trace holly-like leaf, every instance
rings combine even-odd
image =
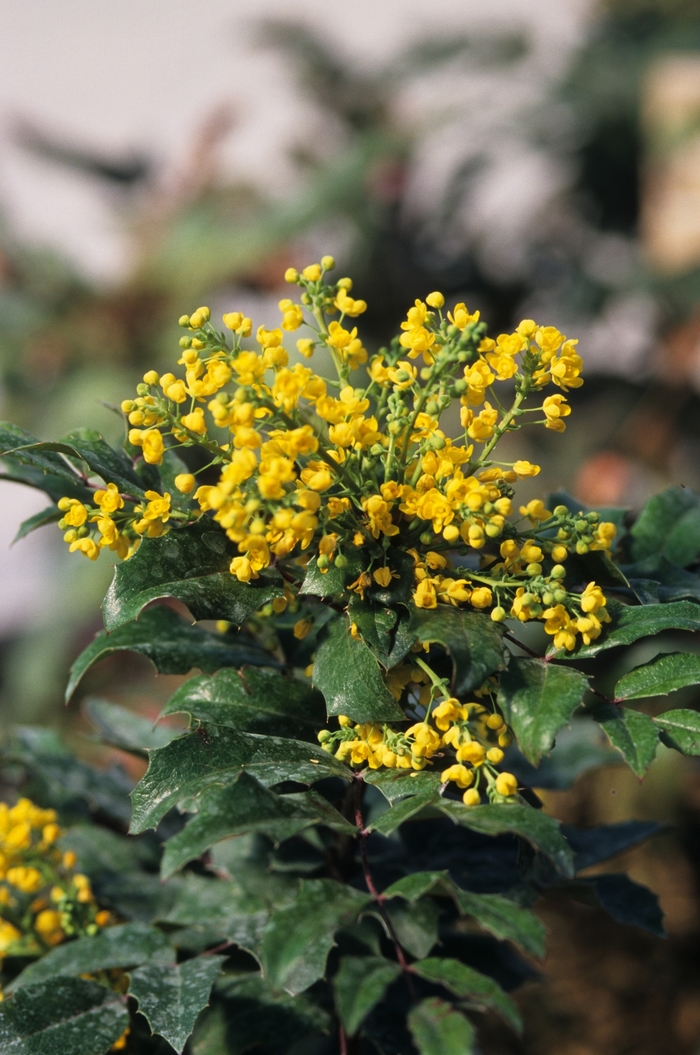
[[[187,621],[166,605],[157,605],[142,612],[138,619],[120,626],[110,633],[101,630],[73,663],[66,692],[66,702],[70,699],[82,677],[91,666],[118,650],[134,651],[146,656],[160,673],[173,674],[185,674],[196,666],[205,673],[212,673],[222,667],[239,667],[245,664],[260,665],[274,665],[274,660],[251,639],[244,636],[212,633]]]
[[[619,922],[638,926],[662,937],[666,936],[663,924],[663,912],[660,907],[658,897],[648,888],[631,880],[629,876],[623,873],[596,876],[591,881],[595,888],[598,899],[611,916]]]
[[[59,978],[22,989],[0,1005],[0,1050],[7,1055],[104,1055],[130,1024],[125,998],[105,986],[81,978]]]
[[[322,824],[347,834],[355,834],[356,828],[343,818],[326,800],[312,792],[280,796],[267,789],[247,772],[242,772],[233,784],[206,788],[196,799],[197,812],[183,829],[166,842],[161,867],[161,875],[165,878],[216,843],[227,837],[253,832],[265,834],[276,842],[280,842],[311,826]]]
[[[155,927],[139,922],[132,922],[106,928],[94,936],[80,938],[54,948],[39,960],[29,965],[7,988],[7,992],[62,976],[91,974],[97,971],[116,967],[127,968],[150,962],[173,962],[174,951],[168,937]]]
[[[333,979],[336,1009],[346,1033],[351,1036],[356,1033],[364,1019],[374,1006],[381,1001],[388,987],[402,971],[399,965],[382,957],[369,956],[365,957],[345,956],[341,961],[338,971]]]
[[[493,894],[478,894],[460,889],[452,881],[447,872],[420,872],[410,874],[392,884],[384,892],[384,898],[400,897],[412,902],[427,894],[452,897],[462,914],[474,917],[482,927],[500,939],[509,939],[534,956],[542,957],[544,953],[544,927],[532,912],[499,895]]]
[[[569,825],[563,825],[562,829],[575,854],[575,866],[577,872],[606,860],[665,830],[666,826],[657,822],[641,821],[627,821],[611,825],[600,825],[593,828],[579,828]]]
[[[302,880],[295,902],[275,912],[266,926],[261,949],[263,972],[269,984],[275,989],[283,989],[294,995],[302,992],[324,975],[327,956],[333,944],[335,930],[354,921],[370,896],[331,879]]]
[[[643,604],[662,602],[666,603],[683,599],[700,601],[700,577],[673,564],[662,555],[656,554],[634,564],[622,566],[622,569],[635,592]]]
[[[413,794],[397,802],[379,816],[370,826],[370,830],[377,831],[386,836],[392,835],[402,824],[439,799],[439,784],[435,787],[428,786],[421,789],[417,788]]]
[[[258,949],[264,927],[269,917],[268,907],[261,897],[244,891],[237,880],[215,879],[187,872],[175,881],[171,880],[164,886],[166,890],[173,888],[175,892],[163,914],[158,917],[160,921],[181,926],[195,926],[208,928],[253,953]],[[293,886],[288,894],[293,897]]]
[[[262,606],[283,593],[283,582],[278,573],[269,568],[259,578],[249,583],[240,582],[229,570],[230,562],[236,552],[223,531],[206,517],[196,523],[158,538],[143,539],[135,555],[117,566],[112,583],[103,603],[104,628],[110,632],[137,618],[144,607],[151,601],[166,597],[176,598],[187,606],[195,619],[225,619],[239,625]]]
[[[318,568],[316,557],[312,558],[306,567],[304,580],[300,588],[300,594],[322,597],[330,597],[344,592],[346,586],[357,578],[362,569],[362,559],[359,554],[352,553],[347,555],[347,565],[343,568],[339,568],[334,562],[323,572]]]
[[[700,713],[687,709],[679,709],[666,712],[652,720],[664,732],[666,740],[674,747],[685,755],[694,756],[700,755]]]
[[[467,1018],[450,1004],[438,998],[428,998],[416,1006],[408,1015],[408,1025],[419,1055],[471,1055],[474,1051],[474,1030]]]
[[[560,831],[558,822],[537,809],[515,803],[492,804],[468,807],[459,802],[442,798],[438,803],[440,810],[456,822],[481,833],[494,836],[506,833],[512,833],[525,839],[537,850],[550,859],[559,871],[568,876],[573,875],[573,853]]]
[[[132,834],[156,825],[180,799],[198,794],[206,787],[214,784],[231,783],[243,769],[265,785],[270,786],[285,780],[292,780],[309,784],[329,776],[352,777],[351,770],[329,753],[314,745],[281,737],[263,736],[212,725],[174,740],[163,748],[150,752],[148,770],[132,793]]]
[[[253,733],[272,733],[296,736],[319,727],[325,723],[325,706],[321,694],[311,689],[307,682],[287,677],[271,670],[249,668],[244,671],[224,669],[211,677],[197,677],[189,679],[175,692],[163,711],[163,715],[185,712],[205,723],[211,723]]]
[[[695,631],[700,630],[700,606],[689,601],[682,601],[666,604],[655,604],[635,606],[623,605],[613,601],[608,601],[608,609],[613,621],[604,627],[600,637],[589,645],[568,653],[562,650],[556,653],[557,659],[566,660],[576,660],[593,657],[610,648],[629,644],[648,636],[653,636],[663,631],[673,629]]]
[[[54,505],[52,505],[22,522],[13,540],[13,544],[19,541],[35,530],[41,527],[52,523],[56,523],[64,514]]]
[[[665,695],[687,686],[700,684],[700,654],[676,652],[657,655],[647,664],[635,668],[621,678],[615,686],[615,700],[626,700]]]
[[[408,796],[425,795],[430,797],[439,790],[441,782],[440,774],[432,771],[412,771],[393,769],[382,769],[374,770],[368,769],[363,772],[365,782],[378,787],[386,799],[392,804]]]
[[[179,731],[168,727],[155,725],[151,720],[105,700],[90,697],[84,702],[82,710],[97,729],[100,739],[105,743],[125,751],[146,757],[147,750],[163,747],[179,734]]]
[[[481,685],[488,676],[503,668],[507,658],[503,643],[503,628],[489,619],[485,614],[463,610],[445,605],[430,610],[424,609],[416,610],[415,619],[418,639],[424,643],[437,643],[445,647],[451,656],[454,668],[453,692],[460,697]]]
[[[671,487],[650,499],[631,529],[633,559],[638,561],[655,554],[660,553],[673,563],[682,567],[692,562],[700,551],[700,501],[694,493],[685,488]]]
[[[592,709],[591,715],[603,728],[613,746],[618,749],[637,776],[642,777],[655,757],[659,738],[659,733],[652,719],[645,714],[626,708],[609,704],[601,704]]]
[[[341,616],[328,623],[314,661],[314,683],[325,697],[328,716],[346,715],[357,722],[386,721],[401,721],[406,719],[402,709],[386,687],[378,662],[366,644],[351,635],[349,618]]]
[[[386,910],[400,945],[415,957],[420,958],[427,957],[438,941],[438,924],[441,913],[439,906],[433,899],[424,898],[410,903],[397,898],[386,905]]]
[[[63,496],[74,497],[84,500],[89,498],[93,493],[80,478],[63,456],[55,452],[41,450],[36,439],[19,427],[7,422],[0,422],[0,456],[7,471],[6,478],[43,490],[56,502]]]
[[[9,451],[10,455],[17,457],[20,453],[33,454],[41,452],[53,452],[85,462],[91,473],[101,477],[106,483],[114,482],[122,492],[141,497],[144,492],[143,484],[136,472],[129,457],[123,451],[111,448],[98,432],[83,427],[70,433],[60,442],[37,442],[14,451]]]
[[[512,658],[508,667],[501,675],[498,702],[508,723],[513,729],[520,749],[529,761],[536,765],[544,754],[552,747],[557,731],[570,720],[573,713],[582,701],[588,685],[588,678],[578,671],[536,659]]]
[[[409,652],[417,637],[412,615],[406,607],[402,605],[396,608],[389,608],[376,602],[364,601],[354,595],[350,600],[349,611],[350,620],[356,625],[363,640],[370,648],[381,664],[388,670],[400,662]]]
[[[177,1052],[181,1052],[194,1028],[195,1022],[201,1010],[207,1006],[212,985],[220,973],[225,957],[213,955],[196,957],[179,964],[151,964],[140,967],[131,973],[129,992],[138,1002],[140,1011],[146,1018],[153,1033],[163,1036]]]
[[[461,999],[469,999],[496,1011],[515,1029],[519,1031],[522,1027],[520,1016],[513,1002],[493,979],[454,959],[433,957],[412,964],[411,970],[427,980],[444,986]]]
[[[532,955],[542,959],[545,951],[544,946],[545,928],[531,910],[522,907],[504,897],[494,894],[476,894],[469,891],[459,890],[456,895],[457,903],[463,913],[472,917],[486,930],[498,938],[510,940]]]

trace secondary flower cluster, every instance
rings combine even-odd
[[[0,963],[6,955],[37,956],[70,937],[94,934],[112,921],[110,913],[96,907],[88,877],[75,870],[77,856],[71,851],[62,852],[56,844],[63,833],[58,825],[55,810],[39,808],[28,799],[22,798],[12,807],[0,802]]]
[[[501,715],[478,702],[461,703],[457,698],[445,696],[435,705],[435,691],[424,685],[417,697],[428,701],[425,718],[404,730],[398,730],[387,724],[355,723],[345,716],[339,716],[337,732],[322,730],[317,736],[323,748],[342,760],[357,767],[401,769],[419,771],[440,763],[442,784],[454,783],[463,792],[463,803],[468,806],[480,805],[483,791],[491,802],[512,801],[517,794],[517,779],[510,773],[496,770],[504,757],[504,750],[513,740]],[[422,671],[403,663],[394,676],[397,689],[410,681],[416,688],[427,680]],[[441,683],[429,672],[440,689]],[[419,660],[421,667],[430,670]]]
[[[548,511],[540,500],[514,507],[514,484],[539,473],[539,467],[521,459],[509,464],[494,458],[499,438],[529,422],[561,433],[570,410],[565,393],[581,385],[582,361],[572,341],[553,327],[523,320],[512,333],[487,338],[484,324],[461,303],[444,312],[444,296],[436,291],[410,307],[399,336],[370,359],[352,321],[366,310],[366,302],[351,297],[352,280],[327,281],[335,261],[325,256],[320,263],[285,273],[286,281],[299,289],[299,298],[280,300],[281,326],[256,329],[240,311],[223,316],[226,332],[215,329],[206,306],[181,319],[180,374],[147,372],[135,398],[121,404],[130,425],[127,448],[137,462],[158,466],[191,447],[197,450],[197,469],[171,472],[178,495],[147,490],[144,497],[125,493],[111,482],[95,491],[93,506],[64,497],[60,525],[71,548],[95,559],[103,547],[129,558],[144,536],[152,537],[205,516],[217,522],[237,549],[229,569],[240,582],[251,582],[272,565],[281,571],[292,595],[299,593],[305,566],[313,556],[320,573],[360,567],[339,592],[363,594],[373,582],[387,586],[395,575],[396,552],[410,555],[414,564],[413,602],[422,609],[447,604],[488,611],[494,621],[540,619],[560,649],[597,638],[606,619],[604,595],[593,582],[582,595],[565,587],[567,556],[609,549],[616,529],[596,514],[571,513],[564,505]],[[311,335],[297,339],[297,361],[292,362],[283,337],[304,325]],[[447,411],[455,402],[459,406],[460,435],[450,435]],[[322,363],[316,372],[305,362],[315,355]]]

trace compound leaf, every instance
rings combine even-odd
[[[515,733],[519,748],[531,763],[537,764],[544,753],[549,750],[559,729],[569,721],[573,713],[582,701],[588,685],[588,678],[578,671],[536,659],[512,658],[507,668],[501,675],[498,700],[507,721]]]
[[[164,1037],[177,1052],[182,1052],[200,1011],[207,1006],[212,985],[220,973],[225,957],[213,955],[193,958],[178,965],[149,964],[132,971],[129,992],[138,1002],[140,1012],[146,1017],[152,1032]]]

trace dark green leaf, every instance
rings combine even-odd
[[[415,616],[417,636],[422,643],[437,643],[443,645],[451,656],[454,667],[454,679],[453,690],[456,696],[460,697],[481,685],[487,677],[505,666],[506,656],[503,643],[503,628],[483,613],[465,611],[446,605],[439,605],[435,610],[417,609]]]
[[[443,985],[460,998],[472,1000],[495,1010],[516,1030],[523,1028],[519,1014],[514,1004],[495,981],[455,959],[433,957],[414,963],[411,968],[415,973],[429,981]]]
[[[544,927],[532,912],[499,895],[493,894],[478,894],[458,888],[452,881],[447,872],[418,872],[406,876],[394,883],[384,891],[385,898],[400,897],[413,901],[429,893],[453,898],[463,914],[472,916],[487,930],[498,938],[511,940],[533,955],[540,957],[544,956]]]
[[[692,653],[669,653],[658,655],[648,663],[632,670],[619,680],[615,689],[615,700],[639,699],[652,696],[667,695],[671,692],[687,686],[700,684],[700,655]]]
[[[233,781],[243,769],[267,786],[289,779],[309,784],[328,776],[352,777],[350,769],[316,745],[284,738],[245,733],[211,724],[207,728],[173,740],[163,748],[151,752],[148,771],[132,793],[132,832],[137,833],[157,824],[169,809],[181,799],[198,794],[209,785]]]
[[[116,450],[110,447],[99,433],[93,430],[83,428],[70,433],[61,442],[39,442],[8,453],[12,456],[17,457],[25,453],[31,455],[40,452],[53,452],[84,461],[92,473],[102,478],[106,483],[113,482],[119,487],[120,491],[140,497],[144,492],[143,484],[136,472],[129,457],[121,450]]]
[[[513,657],[508,667],[501,675],[498,702],[508,723],[515,733],[519,748],[530,762],[537,764],[541,758],[552,746],[558,730],[569,721],[573,713],[582,701],[588,685],[588,678],[578,671],[539,660]]]
[[[55,452],[38,449],[38,441],[32,436],[13,424],[2,422],[0,426],[0,455],[8,471],[8,477],[46,491],[56,502],[64,494],[71,497],[85,498],[92,493],[79,478],[77,474],[61,455]]]
[[[203,722],[209,722],[247,732],[297,735],[323,724],[325,720],[325,708],[322,696],[311,688],[307,682],[286,677],[269,670],[249,668],[241,672],[229,669],[221,670],[212,677],[196,677],[188,680],[174,693],[163,712],[167,715],[184,711]]]
[[[142,756],[149,750],[163,747],[181,731],[164,726],[159,726],[150,720],[127,709],[98,698],[90,697],[83,704],[83,711],[97,729],[100,738],[104,743]]]
[[[390,835],[399,828],[399,826],[439,799],[439,785],[432,787],[417,788],[414,794],[399,801],[384,812],[370,825],[371,830],[377,831],[386,836]]]
[[[688,601],[681,601],[668,604],[630,606],[608,601],[608,609],[612,617],[612,622],[604,627],[601,636],[590,644],[569,653],[557,652],[557,659],[574,660],[592,657],[609,648],[630,644],[642,638],[655,635],[663,631],[673,629],[695,631],[700,629],[700,606]]]
[[[300,594],[322,597],[334,596],[344,591],[346,586],[357,578],[362,569],[362,557],[358,554],[347,554],[348,563],[345,568],[338,568],[335,563],[331,564],[324,573],[319,569],[315,557],[310,560],[305,570],[305,577],[300,589]]]
[[[403,605],[396,608],[390,608],[352,596],[349,607],[350,620],[355,623],[363,640],[370,648],[381,664],[388,669],[400,662],[410,650],[418,636],[409,610]]]
[[[34,985],[21,990],[0,1005],[0,1049],[4,1055],[103,1055],[126,1029],[129,1023],[129,1015],[124,998],[102,985],[79,978],[59,978],[47,983]]]
[[[420,958],[427,957],[438,941],[438,923],[441,912],[439,907],[433,899],[425,898],[411,903],[401,900],[392,901],[385,906],[400,945],[415,957]]]
[[[383,997],[386,990],[402,971],[398,964],[381,957],[355,957],[347,956],[342,958],[339,969],[333,980],[336,1008],[346,1033],[351,1036],[356,1033],[365,1017]]]
[[[269,913],[265,902],[254,894],[244,892],[236,880],[213,879],[187,872],[179,880],[167,882],[165,889],[175,886],[175,894],[161,918],[162,922],[184,926],[198,926],[210,928],[241,947],[254,953],[258,948]],[[293,897],[293,886],[288,893]]]
[[[656,725],[663,730],[671,744],[684,754],[692,756],[700,755],[700,713],[687,709],[677,709],[665,713],[653,719]]]
[[[178,965],[151,964],[143,966],[132,972],[129,992],[138,1002],[140,1012],[146,1017],[152,1032],[164,1037],[178,1053],[182,1051],[200,1012],[208,1003],[211,987],[219,974],[225,957],[219,956],[204,956],[190,959]]]
[[[562,831],[575,852],[575,863],[577,872],[606,860],[665,830],[666,825],[647,821],[628,821],[610,825],[600,825],[593,828],[577,828],[571,825],[562,825]]]
[[[651,718],[644,714],[630,709],[609,704],[601,704],[592,709],[591,715],[603,728],[613,746],[618,749],[637,776],[643,776],[656,754],[659,736],[658,731]]]
[[[22,522],[12,543],[15,543],[28,535],[35,530],[51,523],[56,523],[64,515],[54,504]]]
[[[696,601],[700,601],[700,578],[695,574],[678,567],[661,555],[656,554],[632,565],[627,565],[622,568],[636,594],[644,604],[661,602],[666,603],[687,598]]]
[[[474,1032],[473,1027],[466,1017],[451,1005],[437,998],[425,999],[411,1011],[408,1017],[408,1024],[416,1046],[420,1055],[471,1055],[474,1051]]]
[[[346,715],[357,722],[380,721],[404,721],[404,713],[385,685],[377,660],[364,642],[353,637],[350,632],[350,624],[347,617],[341,616],[328,623],[314,661],[313,681],[326,699],[327,712],[329,716]]]
[[[83,937],[54,948],[41,959],[28,966],[8,987],[8,991],[61,976],[84,974],[115,967],[127,968],[150,962],[173,962],[174,951],[168,938],[156,928],[140,922],[133,922],[106,928],[93,937]]]
[[[225,619],[239,625],[262,606],[283,593],[281,577],[271,569],[264,572],[259,579],[249,583],[240,583],[228,569],[235,551],[222,530],[206,517],[196,523],[158,538],[145,538],[134,556],[118,565],[103,605],[105,628],[109,633],[136,618],[148,602],[165,597],[173,597],[186,604],[195,619]]]
[[[262,961],[264,974],[273,989],[283,989],[294,995],[302,992],[323,976],[328,953],[332,947],[335,930],[344,925],[353,922],[370,897],[341,883],[328,879],[302,880],[298,895],[294,902],[276,912],[266,926],[262,944]]]
[[[364,781],[378,787],[387,800],[392,804],[408,796],[417,795],[430,797],[438,791],[441,783],[440,774],[429,771],[412,771],[393,769],[364,770]]]
[[[84,823],[70,827],[61,838],[59,844],[61,850],[71,850],[76,854],[80,871],[93,878],[109,873],[134,871],[143,876],[143,869],[154,870],[158,868],[159,852],[152,839],[123,836],[101,825]]]
[[[239,667],[245,664],[274,665],[274,660],[251,640],[242,635],[212,633],[182,618],[168,606],[157,605],[142,612],[140,618],[121,626],[110,633],[101,630],[73,663],[65,699],[69,700],[82,677],[92,665],[116,651],[134,651],[146,656],[160,673],[173,674],[184,674],[197,667],[205,673],[212,673],[221,667]]]
[[[652,497],[643,510],[631,530],[633,560],[637,561],[661,552],[671,561],[682,566],[690,562],[700,549],[700,522],[698,518],[698,498],[688,489],[677,487],[672,487]]]
[[[530,842],[533,847],[550,859],[562,874],[573,875],[573,855],[571,849],[561,834],[557,821],[533,807],[513,803],[495,804],[467,807],[458,802],[441,798],[438,807],[454,821],[476,831],[493,836],[509,832],[520,836]]]
[[[545,928],[531,910],[522,907],[504,897],[494,894],[477,894],[459,889],[455,898],[462,912],[475,918],[482,927],[499,939],[509,939],[532,955],[542,958],[545,951],[544,946]]]
[[[250,832],[261,832],[278,843],[311,826],[322,824],[347,834],[355,833],[356,829],[339,814],[326,800],[312,792],[280,796],[267,789],[246,772],[242,772],[233,785],[208,787],[197,798],[197,812],[185,827],[166,843],[160,872],[165,879],[190,860],[197,857],[214,844],[225,838]]]
[[[636,883],[625,873],[596,876],[592,880],[598,897],[603,907],[619,922],[638,926],[664,938],[663,915],[657,896],[645,886]]]

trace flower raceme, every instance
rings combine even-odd
[[[129,425],[127,451],[147,466],[160,466],[180,450],[197,449],[197,471],[177,472],[171,491],[128,494],[111,482],[95,490],[91,505],[66,496],[59,503],[65,542],[94,561],[105,547],[124,560],[134,553],[143,537],[153,538],[206,516],[218,524],[238,552],[231,560],[231,574],[244,584],[256,580],[272,565],[283,573],[291,600],[298,595],[305,565],[314,557],[320,573],[352,567],[342,594],[363,596],[368,583],[390,583],[400,553],[412,564],[414,605],[425,610],[447,605],[487,612],[494,621],[538,619],[559,649],[596,639],[608,618],[604,593],[592,582],[582,592],[567,589],[567,557],[610,548],[616,529],[594,513],[573,513],[562,504],[549,511],[539,499],[515,509],[515,484],[539,473],[539,467],[523,459],[508,464],[495,457],[500,437],[530,423],[563,432],[570,410],[565,393],[583,383],[576,343],[554,328],[524,319],[512,333],[489,337],[478,315],[461,302],[445,313],[443,294],[435,292],[410,307],[398,338],[370,358],[354,322],[366,309],[365,301],[351,297],[352,280],[327,281],[335,262],[326,256],[320,263],[286,271],[285,278],[299,296],[280,300],[280,328],[253,330],[252,321],[236,310],[223,316],[224,331],[216,330],[206,306],[181,319],[179,373],[147,371],[135,397],[121,403]],[[455,402],[460,406],[461,435],[450,435],[441,426],[443,413]],[[283,336],[304,327],[311,333],[296,340],[301,361],[291,361]],[[307,365],[322,349],[333,363],[334,376],[326,376]]]
[[[109,911],[97,909],[88,877],[76,870],[76,855],[71,851],[61,851],[56,844],[63,834],[58,824],[55,810],[39,808],[27,798],[21,798],[13,807],[0,802],[0,961],[7,955],[38,956],[70,937],[96,934],[100,928],[114,922]]]

